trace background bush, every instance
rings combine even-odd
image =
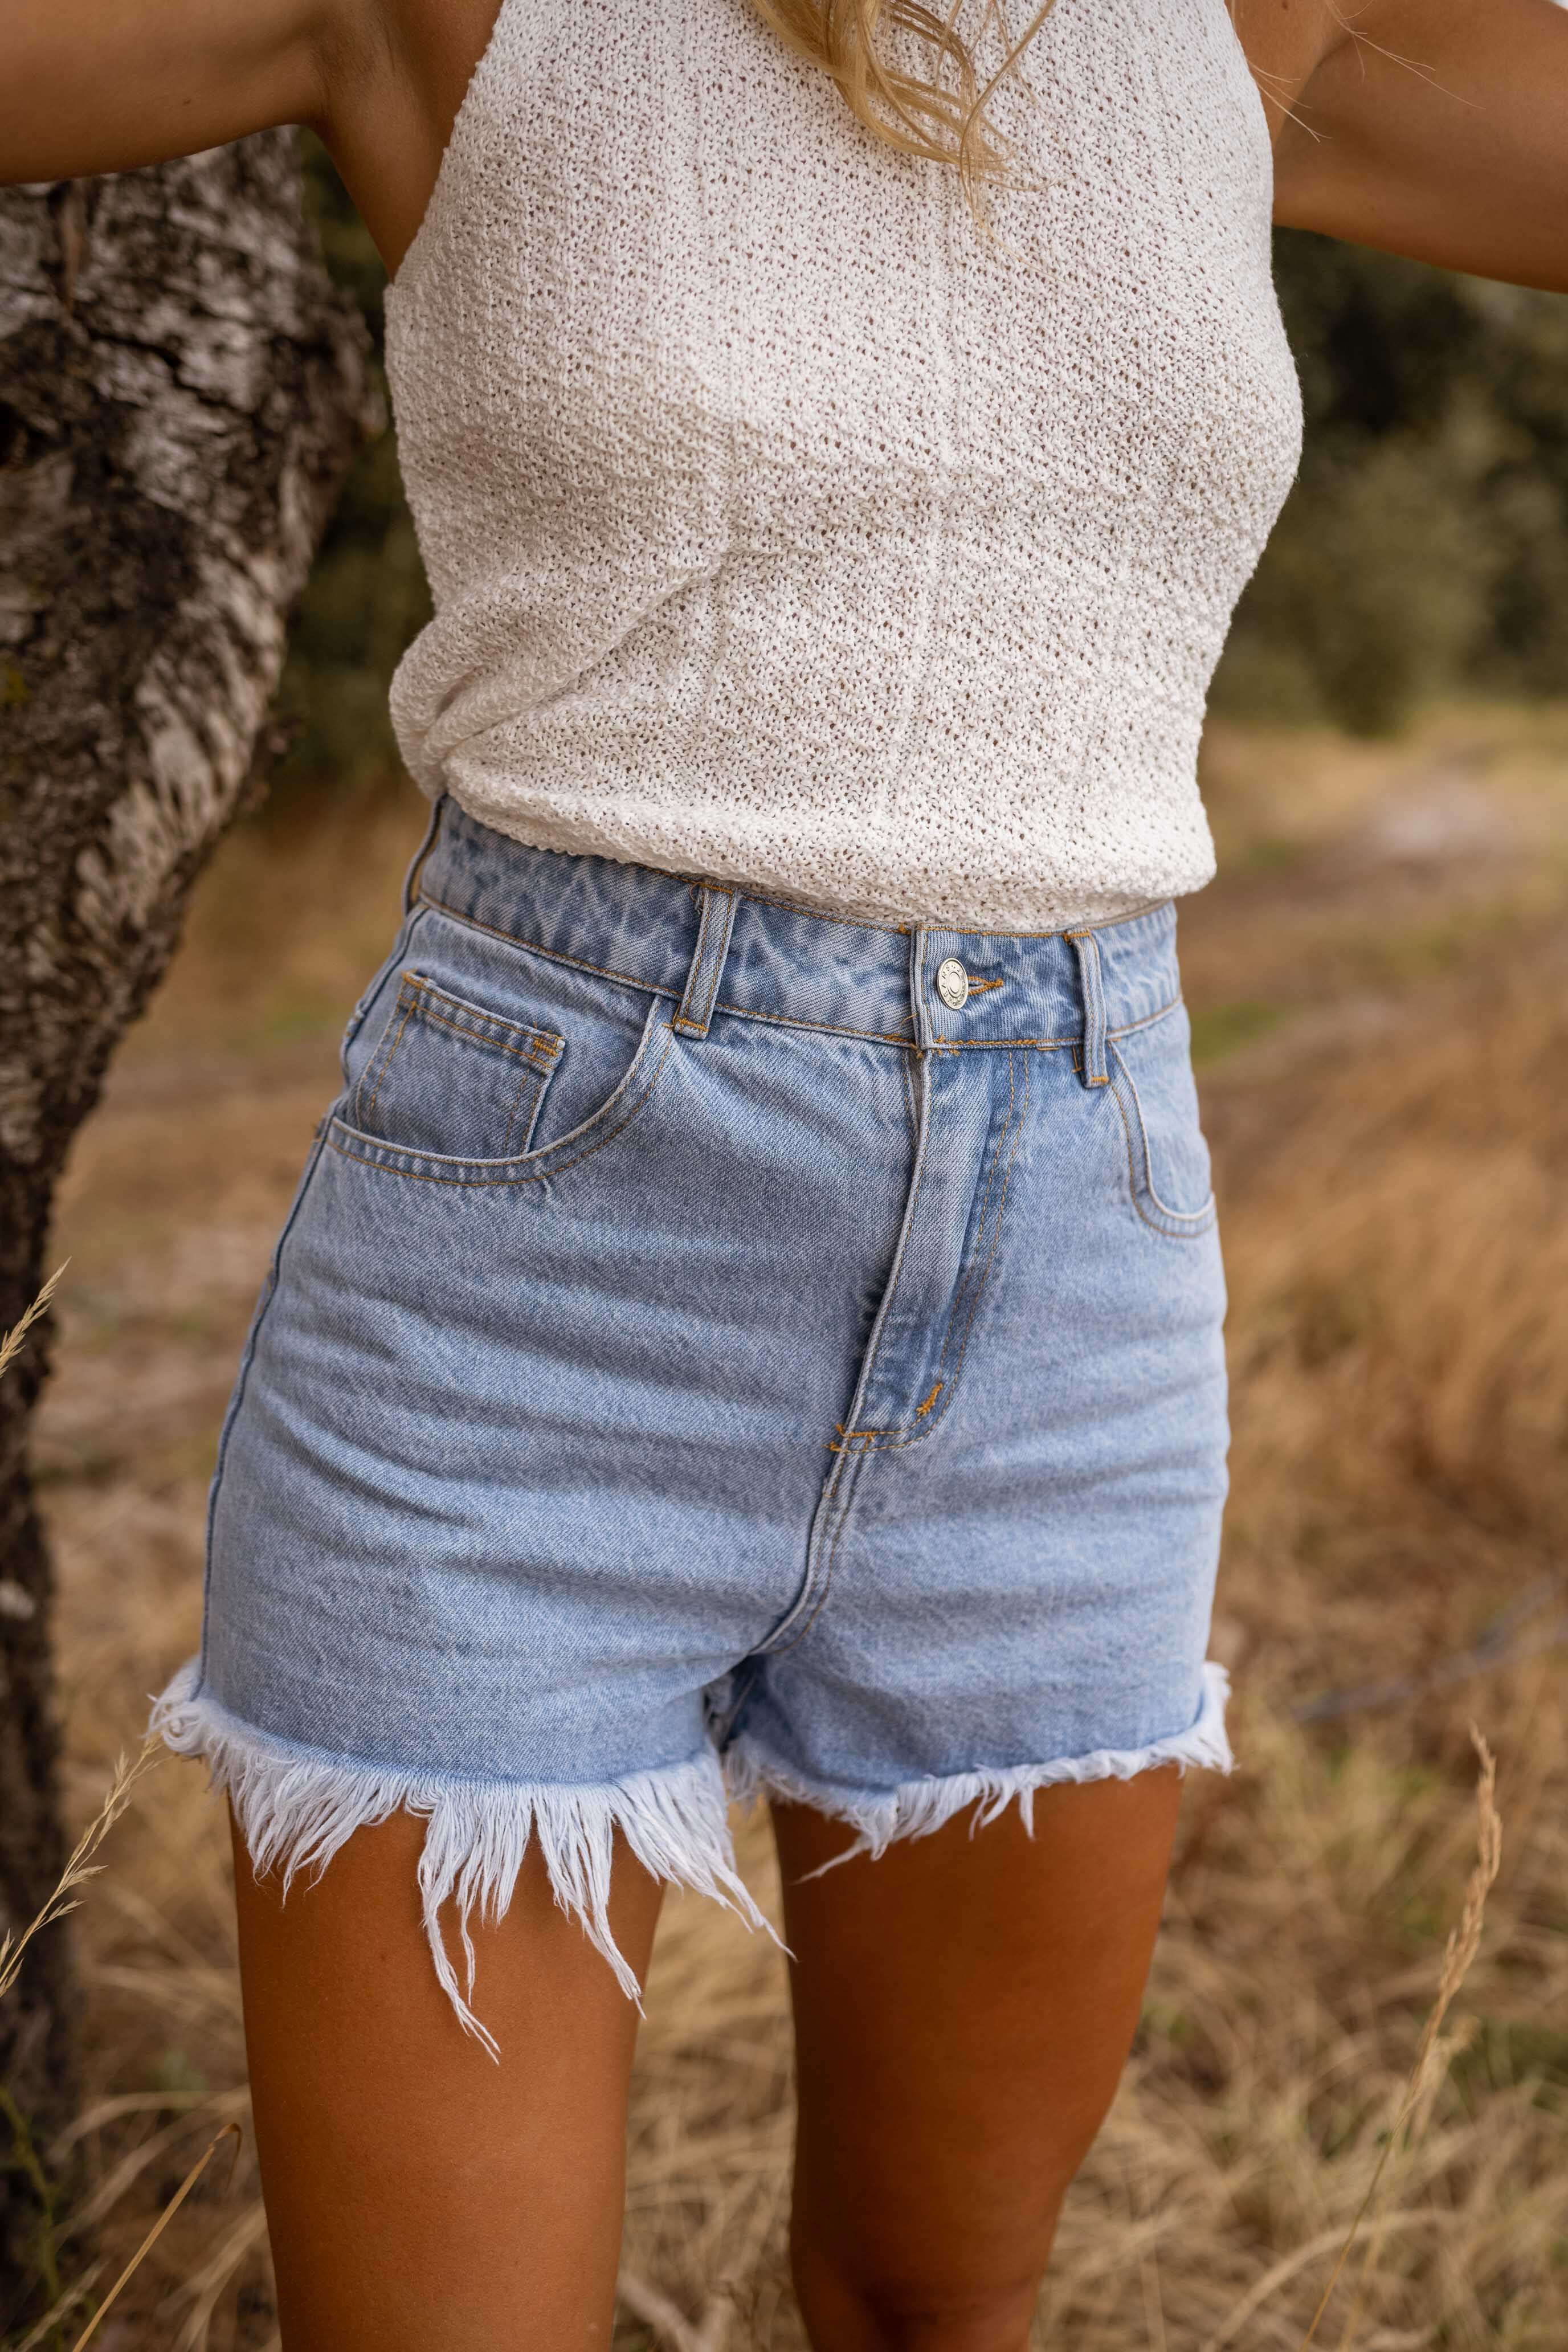
[[[1301,469],[1261,563],[1243,595],[1214,691],[1214,706],[1232,715],[1328,718],[1360,734],[1391,731],[1429,694],[1456,688],[1536,698],[1568,692],[1568,303],[1563,298],[1459,276],[1299,231],[1278,231],[1275,242],[1277,284],[1302,385],[1307,426]]]

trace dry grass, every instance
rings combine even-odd
[[[1210,741],[1210,790],[1226,877],[1184,911],[1183,945],[1229,1265],[1236,1446],[1215,1646],[1235,1672],[1236,1777],[1191,1776],[1167,1918],[1137,2046],[1113,2114],[1071,2196],[1037,2340],[1083,2352],[1299,2352],[1380,2162],[1377,2200],[1313,2338],[1329,2352],[1563,2352],[1568,2325],[1568,715],[1450,710],[1392,750],[1227,731]],[[406,800],[355,833],[329,821],[313,844],[235,842],[208,882],[182,962],[77,1156],[61,1216],[63,1348],[40,1443],[61,1565],[71,1806],[88,1821],[155,1689],[197,1633],[203,1495],[218,1420],[256,1283],[331,1076],[336,1025],[383,938],[417,809]],[[781,2352],[802,2344],[782,2270],[790,2057],[778,1955],[713,1909],[676,1899],[661,1931],[635,2097],[621,2351]],[[204,2146],[246,2108],[223,1823],[193,1769],[169,1764],[140,1790],[81,1912],[91,2095],[80,2120],[105,2278],[113,2276]],[[93,2338],[94,2352],[256,2352],[276,2339],[249,2140],[227,2181],[210,2166]],[[1506,1844],[1476,1843],[1474,1719],[1492,1748]],[[764,1839],[746,1829],[742,1852],[761,1900],[776,1899]],[[1477,1885],[1496,1867],[1476,1952]]]

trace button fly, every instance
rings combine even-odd
[[[963,1008],[970,988],[969,976],[961,961],[950,956],[941,963],[936,973],[937,991],[942,1002],[950,1009],[955,1011]]]

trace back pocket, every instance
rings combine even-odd
[[[401,1150],[464,1159],[505,1160],[529,1151],[547,1087],[563,1051],[563,1038],[553,1032],[509,1020],[445,991],[419,971],[405,970],[382,1034],[347,1101],[347,1117],[359,1132]]]

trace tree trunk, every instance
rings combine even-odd
[[[246,796],[284,653],[286,624],[356,443],[373,421],[376,402],[362,321],[329,282],[304,218],[295,136],[273,131],[189,161],[100,181],[0,191],[0,1332],[15,1324],[41,1285],[52,1191],[76,1129],[97,1098],[111,1049],[167,966],[193,881]],[[50,1668],[50,1574],[25,1461],[28,1417],[45,1375],[46,1325],[0,1383],[0,1928],[25,1927],[47,1897],[63,1860]],[[58,1929],[33,1949],[0,2019],[0,2330],[37,2300],[39,2194],[6,2143],[21,2127],[40,2151],[71,2108],[73,2032],[68,1956]]]

